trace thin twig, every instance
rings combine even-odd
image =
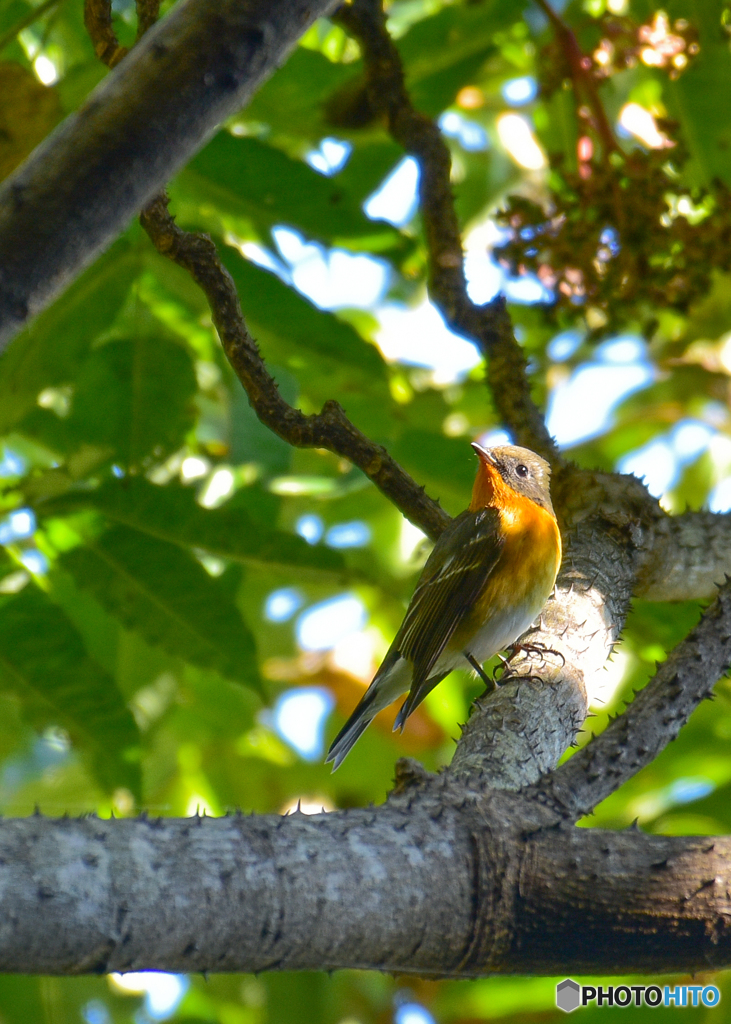
[[[482,306],[474,304],[467,294],[461,238],[451,187],[451,156],[437,125],[414,108],[405,86],[403,68],[399,53],[388,32],[380,0],[357,0],[340,8],[335,17],[359,42],[364,56],[367,89],[371,108],[383,116],[394,139],[417,160],[420,170],[419,192],[429,261],[429,294],[453,330],[475,342],[488,360],[488,381],[499,413],[518,441],[534,449],[555,463],[561,461],[556,445],[546,429],[544,420],[531,397],[525,356],[515,337],[505,301],[500,297]]]
[[[252,408],[263,423],[292,446],[304,448],[324,448],[353,462],[407,518],[433,538],[437,538],[449,521],[449,517],[389,455],[385,449],[371,441],[349,421],[340,405],[334,401],[327,401],[318,415],[306,415],[286,403],[266,367],[256,344],[246,327],[234,281],[221,262],[211,238],[204,234],[187,232],[177,227],[167,209],[168,197],[162,193],[142,211],[141,222],[158,251],[188,271],[206,295],[226,355],[246,391]]]
[[[128,52],[128,48],[120,45],[113,28],[111,6],[110,0],[84,0],[84,23],[99,59],[111,69],[117,65]]]
[[[160,0],[136,0],[137,25],[136,42],[143,36],[145,32],[155,24],[159,16]]]
[[[711,697],[714,685],[731,664],[731,581],[728,576],[715,601],[705,612],[697,626],[681,641],[624,713],[612,721],[603,732],[552,774],[545,777],[530,790],[539,800],[556,803],[572,821],[586,814],[654,759],[675,737],[702,700]]]
[[[113,28],[112,19],[111,0],[84,0],[84,23],[99,58],[112,70],[129,52],[129,48],[120,45]],[[136,0],[137,24],[136,42],[158,20],[160,0]]]
[[[552,25],[559,39],[568,63],[575,89],[579,92],[583,88],[589,103],[594,120],[593,126],[605,150],[605,155],[619,151],[619,147],[607,117],[594,80],[590,72],[590,67],[586,63],[589,59],[584,55],[574,33],[553,9],[547,0],[535,0],[536,4],[544,13]]]

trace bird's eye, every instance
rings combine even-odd
[[[523,464],[518,464],[515,471],[518,476],[522,478],[526,478],[529,474],[528,467]]]

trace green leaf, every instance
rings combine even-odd
[[[483,3],[446,5],[437,13],[416,23],[398,42],[408,90],[414,106],[427,116],[436,117],[453,103],[460,88],[474,82],[485,62],[496,53],[495,34],[502,28],[520,19],[524,3],[511,0],[489,0]],[[374,119],[364,92],[362,62],[350,65],[351,75],[336,86],[328,99],[327,108],[336,124],[357,128],[359,116],[367,126]]]
[[[144,336],[111,341],[94,350],[79,372],[68,428],[81,441],[111,448],[124,466],[138,465],[153,451],[157,459],[163,459],[179,446],[195,419],[194,395],[197,389],[195,374],[189,355],[183,346],[162,336]]]
[[[196,503],[194,489],[175,483],[160,488],[139,477],[130,477],[122,480],[109,480],[96,490],[77,491],[44,503],[38,510],[39,515],[56,516],[92,508],[113,523],[133,529],[152,538],[182,547],[199,547],[213,555],[245,564],[276,566],[293,570],[315,570],[338,573],[344,570],[343,556],[338,552],[321,546],[312,547],[298,536],[264,526],[235,498],[218,509],[206,510]],[[244,501],[248,496],[245,491],[240,493]]]
[[[229,418],[230,427],[228,459],[235,465],[252,462],[264,467],[267,473],[276,474],[286,473],[290,468],[293,448],[260,421],[251,406],[246,393],[238,380],[233,377],[230,389]],[[275,378],[281,395],[291,405],[296,404],[297,386],[293,377],[285,370],[269,365],[269,370]]]
[[[64,613],[37,587],[31,584],[16,595],[3,601],[0,619],[0,673],[6,685],[15,690],[28,705],[35,720],[48,724],[62,724],[73,738],[90,756],[95,773],[107,792],[124,785],[140,798],[139,767],[130,761],[128,754],[139,745],[139,736],[134,720],[112,678],[87,654],[81,637]]]
[[[117,526],[97,539],[64,554],[59,561],[81,587],[87,587],[104,607],[128,628],[138,631],[149,644],[159,646],[170,654],[204,667],[215,669],[224,676],[261,691],[253,636],[241,617],[223,580],[212,578],[193,557],[176,546],[125,526]]]
[[[284,65],[257,91],[245,112],[247,120],[259,121],[271,126],[274,133],[282,133],[314,142],[330,132],[323,116],[324,106],[329,96],[353,75],[353,66],[333,63],[318,52],[298,46]]]
[[[430,116],[436,116],[452,103],[461,86],[471,83],[481,66],[496,50],[494,35],[503,26],[519,19],[524,4],[497,0],[490,2],[463,6],[456,4],[445,7],[437,14],[414,25],[398,44],[405,70],[408,87],[415,107]]]
[[[405,155],[403,149],[391,140],[379,139],[374,140],[369,137],[358,145],[353,151],[344,167],[338,174],[336,180],[342,184],[352,196],[357,197],[361,203],[366,201],[372,193],[376,191]]]
[[[0,434],[4,434],[17,423],[35,406],[38,395],[44,388],[71,381],[95,337],[110,326],[125,299],[137,271],[137,260],[128,242],[124,239],[119,241],[75,282],[58,300],[18,335],[0,360]]]
[[[341,244],[345,240],[357,240],[367,248],[383,249],[397,247],[402,249],[408,244],[390,224],[370,220],[363,212],[359,203],[349,196],[340,179],[322,176],[303,161],[291,159],[282,151],[251,137],[235,137],[222,130],[179,177],[172,191],[173,197],[201,208],[212,205],[220,209],[224,217],[243,216],[265,233],[276,224],[290,224],[304,231],[308,236],[330,244]]]
[[[682,140],[690,149],[691,161],[685,172],[693,185],[708,185],[717,177],[731,186],[731,166],[728,161],[731,144],[731,111],[726,103],[719,102],[719,97],[727,95],[731,89],[731,62],[729,58],[729,40],[720,23],[725,6],[713,0],[671,0],[665,7],[672,18],[687,18],[699,32],[700,53],[691,59],[691,65],[674,81],[663,81],[663,95],[670,117],[680,122]],[[643,0],[641,17],[652,18],[657,5]]]
[[[409,428],[391,447],[391,454],[419,483],[425,486],[428,493],[439,499],[452,516],[467,507],[476,471],[476,461],[468,443],[462,438],[450,438],[423,430]]]

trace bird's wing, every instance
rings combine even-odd
[[[484,508],[476,512],[465,511],[450,524],[441,536],[425,566],[402,625],[392,646],[413,664],[412,685],[408,701],[415,707],[423,697],[413,703],[418,691],[427,680],[449,640],[484,588],[501,552],[502,542],[499,532],[499,512],[492,508]]]

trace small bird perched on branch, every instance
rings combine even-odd
[[[376,714],[408,690],[408,695],[397,716],[393,729],[402,728],[407,718],[442,679],[465,661],[487,682],[481,663],[514,643],[536,619],[552,591],[561,560],[561,539],[549,493],[550,467],[546,461],[528,449],[509,445],[487,449],[473,442],[479,463],[469,508],[454,519],[442,533],[424,567],[401,627],[366,693],[330,747],[326,759],[336,770]]]

